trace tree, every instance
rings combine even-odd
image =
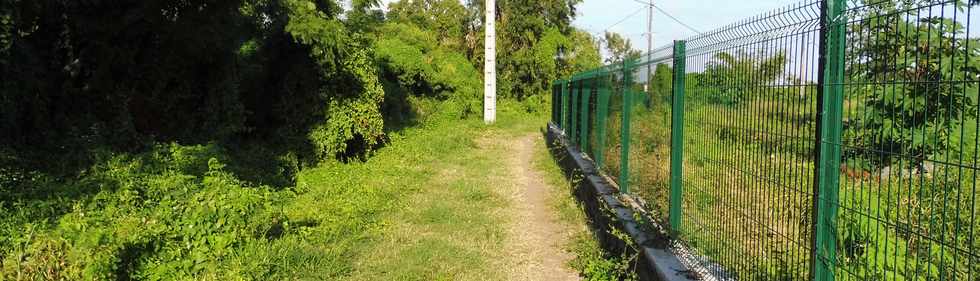
[[[555,64],[559,45],[553,43],[565,40],[575,32],[571,22],[575,14],[575,6],[582,0],[547,0],[543,1],[523,0],[497,0],[497,24],[498,32],[497,45],[498,55],[497,59],[498,69],[498,96],[513,98],[520,100],[535,96],[546,96],[550,91],[550,83],[559,78],[558,74],[566,72],[571,66],[564,62],[557,64],[553,69],[548,65]],[[472,30],[472,34],[478,35],[477,31],[482,32],[482,20],[483,1],[476,0],[469,3],[471,11],[479,11],[481,16],[474,19],[481,23]],[[473,53],[478,55],[471,58],[479,68],[482,64],[482,50]],[[482,49],[482,36],[467,35],[480,40],[478,47]],[[556,35],[565,37],[559,40]]]
[[[388,23],[380,28],[373,48],[382,72],[382,77],[389,86],[386,95],[394,99],[386,99],[386,115],[394,117],[402,114],[407,110],[403,106],[406,102],[404,96],[412,96],[433,97],[451,104],[444,107],[456,111],[451,113],[460,117],[465,117],[478,111],[480,98],[479,93],[481,83],[479,73],[461,52],[440,45],[434,32],[424,30],[410,23]]]
[[[573,29],[565,46],[565,66],[561,71],[565,71],[559,74],[560,77],[568,77],[579,71],[593,69],[601,66],[602,60],[599,50],[592,35],[586,31],[579,29]]]
[[[134,147],[153,137],[205,141],[204,135],[220,139],[242,131],[244,112],[236,92],[237,83],[234,70],[235,53],[243,33],[238,1],[219,2],[193,1],[143,1],[120,3],[101,1],[5,1],[0,10],[0,63],[0,120],[0,141],[8,144],[41,146],[54,143],[51,148],[70,147],[64,140],[72,140],[76,143],[112,143],[119,146]]]
[[[891,166],[899,157],[910,156],[909,165],[916,166],[931,155],[951,149],[951,135],[966,120],[977,118],[976,101],[966,93],[968,85],[952,81],[973,81],[980,75],[980,39],[964,37],[964,25],[952,19],[938,16],[905,17],[905,3],[885,1],[870,5],[868,19],[848,26],[850,34],[863,34],[851,39],[845,77],[864,87],[849,87],[847,95],[863,101],[862,113],[846,123],[845,138],[863,149],[844,151],[847,157],[863,157],[875,167]],[[956,8],[961,9],[966,5],[959,1]]]
[[[754,94],[750,91],[762,85],[769,85],[785,77],[785,67],[787,60],[785,53],[781,51],[773,55],[759,54],[752,54],[740,51],[734,54],[723,52],[716,53],[706,66],[702,83],[712,90],[706,97],[709,102],[724,104],[732,106],[739,104]]]
[[[635,50],[632,46],[630,40],[617,33],[606,31],[604,34],[604,41],[606,44],[606,49],[610,52],[610,57],[606,58],[606,63],[618,63],[628,59],[632,59],[639,58],[641,54],[640,50]]]
[[[383,94],[378,82],[374,60],[359,30],[369,30],[373,20],[380,19],[375,8],[377,1],[356,1],[344,20],[340,3],[331,0],[145,1],[11,1],[0,5],[0,138],[0,145],[46,147],[57,150],[85,151],[85,146],[102,146],[135,151],[154,141],[199,143],[273,137],[306,143],[323,158],[361,153],[380,143],[383,136],[379,107]]]
[[[370,51],[360,42],[353,40],[341,22],[327,14],[327,10],[321,8],[313,2],[305,0],[286,0],[286,8],[290,19],[284,29],[296,42],[308,49],[309,57],[315,61],[320,72],[318,92],[322,106],[321,112],[315,112],[313,116],[322,116],[320,120],[315,121],[308,137],[319,159],[342,158],[361,156],[381,143],[385,135],[381,107],[385,95],[377,75]]]
[[[464,51],[464,40],[468,20],[465,7],[457,0],[404,0],[392,3],[389,7],[388,18],[391,21],[403,23],[411,23],[424,30],[429,30],[436,34],[439,45],[457,51]]]

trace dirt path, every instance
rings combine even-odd
[[[509,195],[513,203],[512,222],[507,241],[515,267],[510,272],[510,280],[580,280],[577,273],[566,266],[567,262],[573,258],[572,254],[564,251],[562,246],[566,243],[568,236],[564,226],[559,222],[555,210],[549,204],[553,191],[557,189],[547,185],[539,171],[534,168],[533,161],[535,150],[542,140],[540,134],[529,134],[505,143],[505,152],[502,156],[506,157],[510,177],[513,182],[510,186]]]

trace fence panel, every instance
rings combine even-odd
[[[977,96],[980,72],[979,19],[975,10],[976,1],[917,1],[913,4],[889,1],[849,2],[844,8],[846,47],[843,56],[843,140],[833,144],[841,149],[843,158],[837,170],[840,179],[836,233],[837,237],[836,274],[838,280],[980,280],[980,241],[977,237],[980,224],[977,215]]]
[[[606,126],[608,111],[608,104],[611,93],[607,88],[608,80],[601,76],[596,75],[590,79],[590,84],[594,94],[593,114],[591,119],[592,133],[589,139],[590,155],[595,162],[597,167],[602,167],[604,164],[604,156],[606,148]]]
[[[659,222],[666,224],[669,206],[670,136],[670,125],[672,86],[673,49],[671,44],[641,57],[630,72],[633,78],[629,87],[634,95],[633,102],[630,107],[629,157],[629,186]]]
[[[980,1],[966,0],[807,0],[801,3],[735,23],[687,40],[681,62],[672,57],[669,46],[635,60],[629,60],[573,76],[559,92],[557,116],[570,139],[592,158],[600,169],[622,187],[626,196],[636,195],[657,221],[668,218],[678,240],[692,250],[689,261],[716,279],[771,280],[980,280],[980,240],[976,184],[980,154],[980,19],[973,11]],[[683,99],[671,99],[679,89]],[[680,62],[684,70],[670,68]],[[671,187],[681,191],[670,196]]]
[[[810,1],[748,19],[688,40],[684,131],[683,210],[681,239],[692,247],[697,254],[725,268],[714,274],[744,280],[800,280],[808,278],[812,254],[811,218],[816,115],[816,65],[818,56],[820,2]]]

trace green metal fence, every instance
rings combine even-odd
[[[980,225],[976,181],[980,167],[978,120],[980,113],[980,19],[974,11],[978,0],[865,1],[811,0],[735,23],[636,58],[581,73],[555,83],[553,122],[617,184],[625,196],[637,198],[656,222],[669,227],[673,236],[692,254],[691,265],[716,279],[777,280],[980,280]]]

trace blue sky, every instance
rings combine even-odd
[[[681,21],[702,32],[713,30],[742,19],[757,15],[801,2],[801,0],[654,0],[655,4]],[[577,16],[572,25],[601,36],[602,31],[606,29],[627,36],[635,48],[642,51],[646,51],[646,5],[637,1],[644,2],[649,0],[585,0],[577,7]],[[674,40],[691,38],[695,33],[671,20],[662,13],[654,10],[653,20],[654,48],[666,45]],[[980,20],[972,20],[970,26],[970,38],[980,37]],[[381,0],[382,4],[385,5],[396,0]],[[624,20],[623,19],[638,10],[643,10]],[[965,16],[961,15],[960,21],[965,23]],[[622,23],[612,25],[622,19]],[[976,12],[970,17],[977,17]],[[459,1],[465,4],[465,0]]]
[[[708,31],[728,24],[735,21],[800,2],[798,0],[654,0],[655,4],[685,23],[702,32]],[[646,40],[645,36],[647,15],[646,6],[633,0],[586,0],[576,7],[578,16],[572,24],[595,34],[600,34],[605,29],[625,35],[630,39],[634,47],[641,50],[646,50]],[[668,44],[676,39],[686,39],[696,34],[678,24],[658,11],[654,10],[653,20],[654,48]],[[611,26],[639,9],[645,9],[617,25]]]
[[[654,3],[684,22],[703,32],[722,26],[734,21],[799,2],[799,0],[654,0]],[[642,50],[646,50],[646,40],[643,34],[646,30],[646,22],[647,12],[644,4],[631,0],[586,0],[577,6],[577,16],[573,24],[578,27],[599,35],[605,29],[623,34],[630,38],[633,45]],[[656,10],[654,16],[654,47],[664,45],[676,39],[685,39],[695,34],[677,24]],[[611,25],[636,11],[638,9],[645,9],[619,24],[610,28]],[[382,0],[382,4],[386,5],[395,0]]]

